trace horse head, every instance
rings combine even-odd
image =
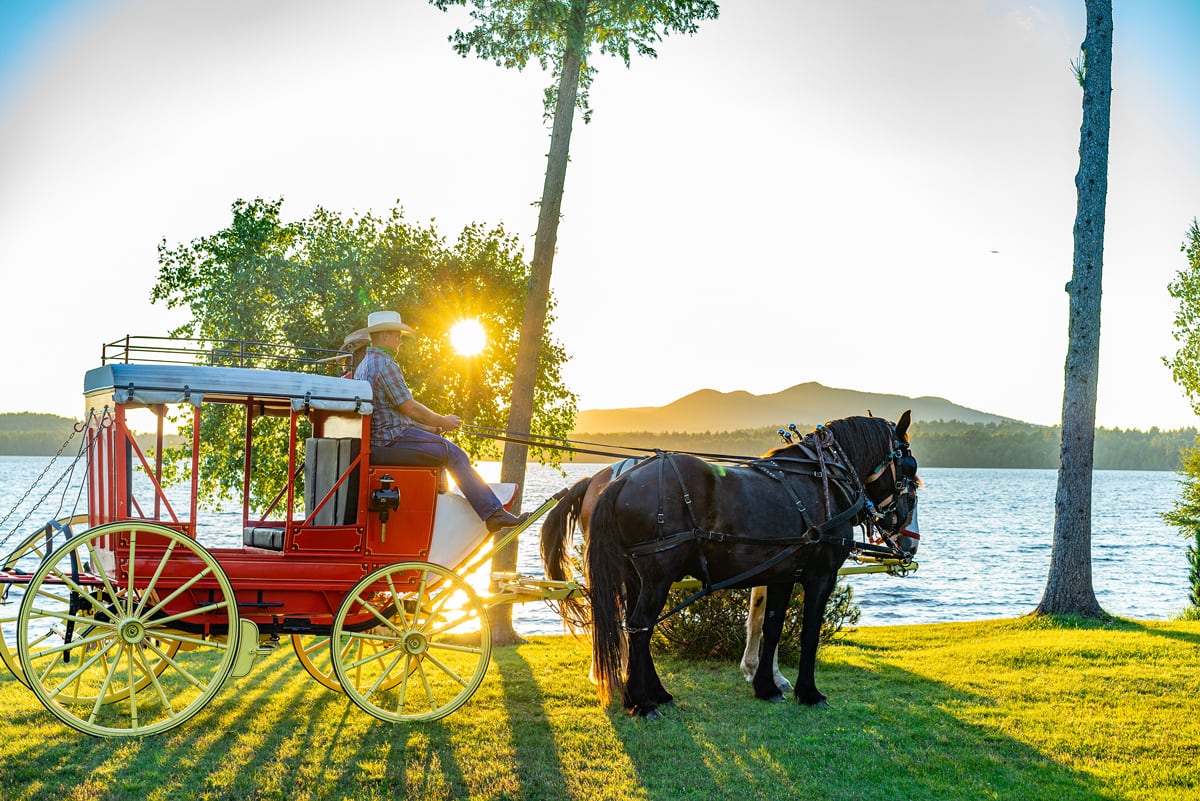
[[[867,498],[874,506],[875,524],[897,550],[910,557],[915,554],[919,543],[919,533],[917,521],[917,490],[921,483],[917,475],[918,464],[910,449],[908,431],[911,421],[911,411],[906,410],[895,425],[888,423],[891,436],[891,447],[887,455],[863,481]]]

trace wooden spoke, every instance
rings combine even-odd
[[[484,679],[490,658],[491,640],[486,608],[473,590],[460,576],[436,564],[421,562],[403,562],[381,568],[363,578],[341,603],[331,629],[331,659],[339,685],[360,708],[381,719],[390,721],[435,720],[448,715],[466,703]],[[412,681],[420,688],[414,691]]]

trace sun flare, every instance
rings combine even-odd
[[[458,353],[465,356],[472,356],[481,352],[485,346],[487,339],[485,330],[477,319],[466,319],[458,322],[450,329],[450,336],[451,344]]]

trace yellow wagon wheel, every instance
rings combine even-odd
[[[481,684],[490,661],[491,639],[486,608],[472,588],[451,570],[427,562],[401,562],[375,570],[356,585],[343,601],[333,622],[330,641],[330,659],[340,686],[355,703],[370,714],[385,721],[429,721],[445,717],[465,704]]]
[[[328,689],[340,692],[342,688],[334,671],[328,636],[309,634],[292,634],[291,638],[292,646],[298,660],[311,677]],[[378,641],[361,638],[355,638],[344,643],[344,648],[353,649],[354,653],[347,652],[342,655],[343,660],[353,662],[367,655],[381,650],[384,646]],[[393,683],[400,680],[398,676]]]
[[[40,565],[44,557],[76,533],[73,528],[87,525],[88,515],[76,515],[56,520],[57,526],[48,524],[28,537],[9,553],[0,564],[0,573],[12,574],[31,573]],[[17,612],[27,585],[17,582],[0,585],[0,660],[19,682],[28,686],[15,649]]]
[[[17,618],[17,649],[22,670],[39,700],[65,723],[88,734],[107,737],[150,735],[171,729],[191,718],[216,694],[234,667],[239,631],[236,602],[229,580],[212,555],[190,537],[152,523],[122,522],[99,526],[73,538],[51,554],[31,578]],[[116,571],[110,544],[119,540],[129,554]]]

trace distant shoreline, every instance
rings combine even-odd
[[[1057,469],[1059,457],[1059,427],[1016,422],[966,423],[955,421],[934,421],[912,425],[913,449],[922,467]],[[630,456],[648,455],[653,449],[683,453],[728,455],[737,458],[753,458],[784,443],[776,427],[765,426],[747,429],[696,433],[673,431],[638,431],[603,433],[573,431],[569,440],[583,450],[602,453],[561,453],[563,463],[606,464]],[[1095,469],[1179,471],[1183,452],[1197,445],[1197,428],[1134,430],[1100,428],[1095,429]],[[0,456],[54,456],[74,437],[75,420],[55,415],[28,413],[0,413]],[[136,436],[143,449],[155,447],[155,434],[143,433]],[[174,448],[183,440],[176,435],[168,435],[163,444]],[[803,433],[812,428],[796,426]]]

